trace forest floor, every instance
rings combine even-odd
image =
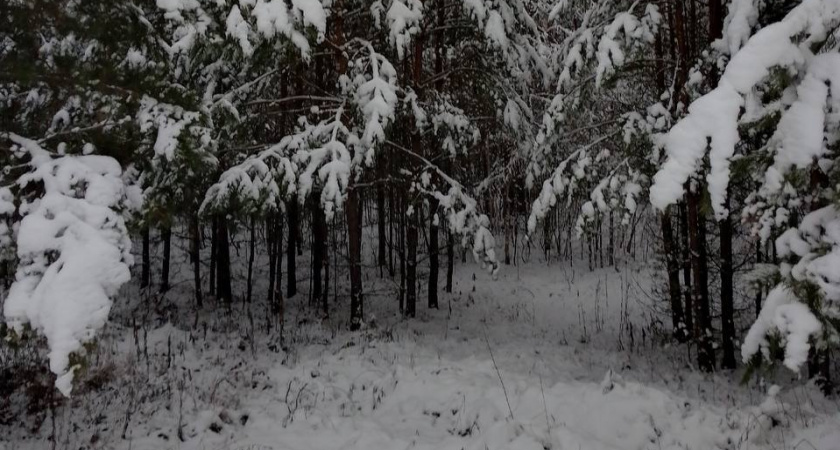
[[[401,449],[618,450],[651,449],[840,449],[840,406],[783,371],[773,381],[784,386],[779,393],[767,383],[740,383],[741,371],[703,374],[692,368],[689,348],[669,345],[659,331],[662,316],[652,299],[652,269],[575,269],[567,263],[504,266],[497,281],[474,265],[458,263],[453,294],[441,293],[439,310],[428,310],[422,291],[416,320],[400,318],[393,281],[372,268],[366,270],[366,326],[361,332],[347,332],[346,299],[340,301],[328,319],[308,307],[305,292],[287,300],[286,328],[282,342],[262,302],[237,303],[228,311],[210,301],[197,313],[192,305],[187,264],[174,274],[177,283],[166,295],[145,298],[134,286],[118,301],[74,396],[50,411],[20,415],[0,429],[0,449],[205,449],[212,450]],[[259,283],[256,297],[264,297],[264,284]],[[26,395],[18,393],[21,410],[25,407]]]

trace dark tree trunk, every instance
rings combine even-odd
[[[265,219],[266,239],[266,246],[268,253],[269,265],[268,282],[267,303],[273,310],[275,290],[276,267],[279,256],[276,251],[276,228],[272,216]]]
[[[438,309],[438,289],[439,267],[439,228],[436,220],[438,204],[437,200],[430,200],[430,222],[429,245],[429,266],[428,295],[428,308]]]
[[[690,241],[690,234],[688,222],[688,215],[685,202],[681,202],[679,205],[681,236],[681,254],[683,277],[683,285],[684,305],[686,332],[689,338],[694,336],[694,307],[693,290],[691,268]]]
[[[675,97],[678,101],[673,103],[673,107],[676,108],[677,103],[681,102],[688,105],[687,96],[684,88],[687,80],[689,65],[688,45],[686,35],[686,24],[684,8],[684,4],[681,0],[674,2],[674,19],[675,33],[678,55],[678,62],[679,68],[675,82]]]
[[[219,299],[230,305],[233,299],[231,282],[230,261],[230,247],[228,227],[226,218],[220,216],[217,221],[218,229],[218,243],[217,280],[218,284],[217,289],[217,295]]]
[[[614,222],[613,213],[611,210],[609,213],[609,232],[608,255],[608,264],[611,266],[615,266],[615,251]]]
[[[144,288],[149,287],[151,279],[150,242],[150,231],[148,226],[144,226],[141,232],[142,234],[142,262],[140,288]]]
[[[390,221],[389,226],[388,256],[389,266],[388,264],[389,271],[389,275],[393,278],[395,274],[395,264],[394,251],[397,241],[395,238],[397,228],[398,229],[396,217],[395,196],[392,191],[388,196],[388,209]]]
[[[732,245],[733,229],[731,217],[727,213],[727,217],[720,221],[719,225],[720,231],[720,244],[721,300],[722,344],[723,355],[722,360],[722,368],[729,369],[734,369],[736,365],[735,346],[735,337],[733,287],[733,264]],[[729,209],[729,195],[727,195],[724,207]]]
[[[377,187],[377,196],[376,201],[377,215],[378,247],[377,262],[379,267],[380,277],[384,275],[384,270],[387,264],[386,257],[386,210],[385,205],[384,170],[385,166],[380,155],[380,161],[376,163],[379,170],[379,179],[380,183]]]
[[[165,225],[161,230],[161,237],[163,245],[163,258],[160,291],[165,292],[170,289],[170,280],[171,246],[171,238],[172,234],[170,225]]]
[[[362,220],[361,200],[359,191],[355,189],[350,189],[348,193],[347,201],[345,206],[346,210],[346,217],[348,228],[348,240],[350,273],[351,295],[351,307],[350,326],[351,330],[356,330],[360,328],[363,320],[363,292],[361,270],[362,224]]]
[[[415,317],[416,313],[417,286],[416,279],[417,253],[418,236],[417,221],[417,213],[416,211],[411,215],[406,218],[407,222],[406,239],[406,289],[406,296],[405,315],[409,317]]]
[[[408,217],[407,236],[406,288],[406,316],[411,317],[416,317],[417,283],[417,261],[418,227],[422,226],[419,208],[414,208],[413,213]],[[422,79],[423,65],[424,36],[422,32],[414,40],[413,62],[412,66],[413,74],[413,86],[419,100],[423,99]],[[422,136],[419,129],[414,129],[411,138],[413,152],[418,155],[423,154]]]
[[[214,216],[211,220],[211,236],[210,241],[211,247],[210,252],[209,285],[209,291],[211,296],[216,296],[217,283],[216,282],[217,272],[218,250],[219,247],[218,242],[218,218]]]
[[[287,219],[289,223],[288,232],[288,240],[286,253],[287,259],[287,297],[290,298],[296,295],[297,291],[296,276],[296,257],[295,255],[296,247],[299,247],[297,230],[299,226],[299,206],[296,200],[293,199],[287,203]]]
[[[764,287],[760,285],[756,287],[756,292],[754,300],[755,316],[756,320],[759,317],[762,305],[762,287]],[[762,243],[760,239],[756,243],[756,264],[760,264],[764,262],[762,251]]]
[[[398,220],[399,245],[398,252],[400,277],[399,300],[399,308],[401,313],[405,314],[406,284],[407,269],[406,258],[406,208],[405,193],[403,192],[398,199],[400,213]]]
[[[722,0],[709,0],[708,4],[709,16],[709,41],[710,43],[719,38],[722,37],[723,27],[723,15]]]
[[[251,304],[253,291],[253,268],[255,256],[256,227],[255,223],[256,219],[252,216],[250,223],[249,256],[248,262],[246,294],[246,302]]]
[[[282,239],[284,228],[284,224],[282,216],[278,213],[275,215],[276,237],[276,252],[275,250],[276,266],[275,268],[276,272],[276,282],[274,298],[274,305],[275,315],[280,326],[281,334],[282,335],[284,315],[284,300],[281,286],[282,274],[282,267],[283,245]]]
[[[190,224],[190,256],[193,266],[194,284],[195,298],[197,307],[203,307],[203,300],[200,269],[201,265],[200,252],[200,229],[198,216],[196,214],[191,217]]]
[[[711,372],[715,370],[715,357],[712,342],[712,332],[710,316],[710,308],[708,292],[708,273],[706,247],[706,238],[705,221],[700,212],[700,204],[701,194],[691,190],[687,196],[687,203],[693,275],[694,275],[695,329],[695,336],[698,346],[697,359],[699,368],[704,371]]]
[[[330,275],[330,259],[329,250],[332,248],[333,254],[337,253],[337,248],[333,245],[332,247],[329,245],[329,223],[325,222],[325,239],[327,239],[323,252],[324,256],[324,263],[323,290],[321,300],[320,298],[322,309],[326,314],[329,310],[329,301]]]
[[[322,272],[324,264],[324,249],[326,237],[326,225],[324,212],[319,203],[317,197],[312,203],[312,223],[313,221],[312,258],[313,269],[312,278],[312,287],[310,302],[314,307],[320,301],[322,294]],[[327,314],[328,310],[323,312]]]
[[[685,342],[687,336],[683,305],[680,291],[679,272],[679,266],[677,260],[676,250],[674,247],[674,235],[669,210],[667,209],[660,216],[663,245],[663,250],[666,261],[671,308],[672,324],[675,338],[681,342]]]
[[[454,261],[455,257],[454,252],[454,236],[450,230],[447,237],[447,263],[446,286],[446,293],[452,293],[453,289]]]

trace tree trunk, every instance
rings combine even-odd
[[[313,221],[312,258],[313,269],[312,276],[312,288],[310,302],[314,307],[320,301],[322,294],[322,275],[324,255],[324,247],[326,238],[326,226],[324,212],[319,203],[316,196],[312,203],[312,223]],[[323,312],[328,315],[328,310]]]
[[[219,299],[230,305],[233,299],[231,282],[229,237],[227,221],[225,217],[221,217],[217,220],[218,228],[218,243],[217,280],[218,284],[217,289],[217,295]]]
[[[709,22],[709,37],[708,42],[710,43],[719,38],[722,37],[723,25],[723,15],[722,0],[708,0]]]
[[[386,218],[385,197],[385,189],[384,185],[385,167],[384,163],[380,154],[380,160],[377,164],[379,175],[379,183],[376,194],[377,194],[376,203],[377,212],[378,248],[377,261],[381,278],[384,274],[384,270],[387,264],[386,257]]]
[[[149,287],[150,283],[151,264],[150,259],[150,231],[148,225],[143,227],[141,232],[142,236],[142,265],[140,287],[143,288]]]
[[[720,298],[721,304],[722,344],[723,353],[721,367],[725,369],[734,369],[736,365],[735,348],[735,335],[733,293],[733,263],[732,246],[733,228],[731,218],[729,214],[719,222],[720,240],[720,266],[721,288]],[[728,211],[730,201],[728,192],[724,206]]]
[[[210,229],[211,227],[211,235],[210,242],[211,246],[210,251],[209,287],[210,296],[216,296],[216,291],[217,285],[216,280],[217,272],[218,250],[218,219],[215,215],[211,220]]]
[[[681,242],[681,256],[683,276],[683,290],[686,334],[690,337],[694,337],[694,305],[691,269],[690,240],[690,234],[688,222],[688,215],[685,202],[680,202],[679,206],[681,234],[680,238]],[[689,185],[686,184],[686,190]]]
[[[672,103],[674,110],[678,103],[688,104],[687,94],[684,89],[688,74],[689,64],[688,46],[686,36],[686,30],[684,4],[682,1],[676,1],[674,11],[675,36],[677,45],[679,70],[677,71],[676,78],[674,85],[676,101]]]
[[[437,216],[438,200],[430,200],[430,222],[429,245],[429,268],[428,291],[428,307],[432,309],[438,309],[438,304],[439,254],[439,229],[437,221]]]
[[[277,262],[280,257],[276,251],[276,228],[272,216],[265,219],[266,239],[266,246],[268,253],[269,265],[268,282],[267,303],[272,309],[272,314],[274,304],[276,268]]]
[[[454,236],[450,230],[447,237],[447,263],[446,286],[446,293],[453,293],[454,258]]]
[[[171,230],[171,226],[167,224],[161,230],[161,237],[163,245],[163,258],[160,291],[163,292],[167,292],[170,288],[170,280],[171,246],[171,238],[172,234]]]
[[[190,238],[191,242],[190,251],[191,261],[193,265],[194,284],[195,298],[197,307],[199,308],[203,307],[203,300],[201,280],[200,269],[201,265],[200,252],[200,232],[199,219],[197,214],[195,214],[191,217],[190,224]]]
[[[388,257],[388,263],[389,275],[393,278],[395,274],[395,264],[394,251],[397,241],[395,237],[398,228],[396,216],[395,197],[394,193],[392,191],[388,196],[388,209],[390,222],[389,224]]]
[[[669,293],[671,306],[672,325],[675,338],[680,342],[685,342],[687,337],[686,327],[684,313],[680,289],[679,270],[676,253],[674,246],[674,235],[669,210],[668,208],[660,216],[664,255],[666,259],[666,264],[668,276]]]
[[[418,231],[420,216],[419,208],[414,208],[413,213],[407,217],[408,222],[407,235],[407,267],[406,284],[407,288],[406,299],[406,316],[411,317],[416,317],[417,282],[417,257]],[[413,62],[412,66],[413,72],[413,87],[418,97],[418,101],[424,98],[422,86],[424,38],[423,31],[414,40]],[[415,128],[411,137],[413,152],[418,155],[423,154],[422,145],[422,136],[420,130]]]
[[[249,256],[247,274],[246,299],[246,303],[251,303],[253,290],[253,268],[255,256],[256,227],[255,223],[256,219],[252,215],[250,222]]]
[[[363,306],[361,266],[361,253],[362,241],[361,200],[359,191],[356,189],[349,189],[345,206],[348,231],[348,241],[350,273],[351,306],[350,327],[351,330],[358,330],[361,326],[363,319]]]
[[[286,253],[287,259],[287,297],[290,298],[296,295],[297,291],[296,276],[296,258],[295,251],[298,246],[297,233],[299,218],[299,207],[297,201],[294,199],[287,203],[287,219],[289,223],[288,232],[288,240]]]
[[[276,266],[275,268],[276,272],[276,283],[274,297],[274,305],[275,313],[282,335],[284,316],[284,300],[281,286],[282,274],[282,267],[283,245],[282,241],[284,228],[284,224],[282,216],[278,212],[275,216],[276,235],[276,252],[275,250]]]
[[[416,290],[417,286],[416,280],[417,252],[418,235],[417,222],[417,211],[406,217],[407,222],[406,239],[406,290],[406,296],[405,315],[408,317],[415,317],[416,313],[416,302],[417,294]]]
[[[756,321],[760,314],[761,309],[762,305],[762,287],[764,287],[760,285],[756,287],[756,292],[754,300],[755,316]],[[756,243],[756,264],[760,264],[764,262],[762,254],[762,244],[761,239],[758,239]]]
[[[614,225],[614,221],[612,209],[609,213],[609,231],[608,254],[608,265],[615,266],[615,248]]]
[[[399,299],[399,308],[401,313],[405,315],[406,283],[407,270],[406,257],[406,209],[405,192],[402,192],[398,200],[400,213],[398,219],[399,224],[398,228],[399,236],[399,247],[398,252],[400,276]]]
[[[689,235],[694,284],[695,324],[695,337],[698,346],[697,359],[698,365],[701,370],[708,372],[714,371],[715,365],[715,357],[712,342],[712,330],[710,320],[710,307],[708,293],[708,273],[705,236],[705,221],[700,212],[700,203],[701,195],[698,188],[687,193],[687,204],[689,228]]]

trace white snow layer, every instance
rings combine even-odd
[[[15,281],[11,287],[4,305],[4,314],[10,325],[19,333],[26,322],[48,338],[50,370],[58,376],[56,386],[65,395],[69,395],[75,367],[69,367],[71,353],[83,351],[83,344],[93,339],[95,332],[104,326],[112,303],[111,298],[130,277],[129,266],[132,261],[128,233],[123,219],[117,211],[124,204],[126,193],[119,164],[113,158],[102,156],[64,156],[55,158],[33,141],[12,135],[13,142],[31,155],[32,171],[18,179],[20,187],[43,182],[44,196],[19,207],[23,216],[17,234],[17,254],[20,259]]]
[[[818,83],[810,81],[809,77],[825,78],[831,71],[823,68],[826,59],[835,60],[834,56],[822,55],[816,58],[810,52],[810,43],[824,37],[828,26],[840,18],[840,0],[805,0],[782,20],[758,31],[733,55],[716,89],[697,100],[689,108],[689,114],[676,125],[667,136],[665,142],[667,160],[655,177],[650,192],[650,198],[653,205],[661,210],[680,199],[684,192],[683,185],[696,171],[710,144],[710,171],[706,178],[716,217],[723,218],[729,213],[723,206],[729,179],[729,163],[739,139],[737,128],[741,107],[747,94],[767,77],[772,67],[799,67],[808,75],[799,90],[799,105],[786,111],[776,135],[797,131],[792,137],[775,137],[787,146],[784,159],[798,161],[819,152],[811,142],[822,139],[822,117],[816,110],[825,97]],[[737,34],[735,41],[741,41],[749,20],[741,17],[742,8],[735,3],[730,10],[729,31]],[[796,141],[806,133],[811,134],[801,146]],[[741,46],[736,42],[729,45],[731,51]],[[792,156],[790,152],[800,152],[801,156]],[[799,131],[796,127],[810,124]],[[798,39],[802,34],[807,38]]]
[[[769,359],[770,345],[768,339],[768,335],[775,330],[783,340],[785,351],[784,366],[797,373],[802,365],[806,362],[810,345],[808,339],[821,331],[822,327],[820,323],[807,306],[797,301],[795,296],[787,286],[779,285],[769,292],[758,318],[751,327],[742,344],[742,357],[745,363],[749,362],[753,355],[760,351],[765,358]]]

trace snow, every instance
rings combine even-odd
[[[179,141],[185,129],[189,130],[189,134],[204,139],[208,138],[206,128],[198,126],[200,117],[199,113],[187,111],[180,107],[164,103],[145,95],[141,100],[141,105],[136,115],[136,120],[142,132],[147,132],[157,128],[156,138],[153,147],[156,156],[168,161],[175,159],[177,151],[180,147]]]
[[[362,143],[367,149],[365,156],[365,163],[368,167],[373,165],[375,156],[374,149],[377,144],[385,143],[385,129],[395,118],[395,112],[397,104],[396,70],[384,56],[375,52],[373,47],[369,45],[371,75],[370,79],[361,84],[358,88],[355,95],[355,101],[362,113],[365,120],[365,126],[362,138]]]
[[[729,181],[729,164],[739,140],[737,129],[745,96],[767,77],[772,67],[800,68],[809,74],[798,88],[800,99],[783,116],[774,139],[781,142],[783,148],[791,146],[790,153],[782,153],[783,160],[798,162],[822,153],[821,143],[824,118],[820,107],[825,101],[826,86],[818,87],[819,81],[810,76],[813,70],[827,77],[831,70],[822,69],[825,65],[835,68],[836,55],[813,57],[808,45],[825,35],[827,25],[840,18],[840,2],[824,0],[805,0],[780,21],[769,25],[752,35],[743,47],[731,56],[717,88],[692,103],[688,115],[674,126],[667,136],[665,144],[668,159],[655,176],[651,192],[651,203],[659,209],[663,209],[681,198],[684,192],[682,186],[698,169],[698,163],[707,152],[707,140],[711,140],[710,158],[711,166],[707,178],[713,209],[718,220],[729,214],[723,206]],[[730,44],[730,51],[736,50],[747,31],[750,14],[742,12],[750,8],[737,1],[730,10],[729,30],[733,35],[723,37],[735,39]],[[803,41],[796,37],[805,34]]]
[[[742,346],[742,358],[747,364],[760,350],[763,357],[770,359],[770,346],[768,338],[771,332],[777,332],[783,339],[785,352],[784,365],[791,370],[798,373],[801,367],[807,360],[810,347],[809,340],[820,332],[822,328],[821,324],[806,305],[798,302],[794,294],[786,286],[780,285],[772,289],[768,294],[758,318],[751,327],[744,339]]]
[[[221,316],[214,307],[194,312],[188,288],[171,293],[170,313],[136,340],[130,319],[143,298],[130,293],[116,308],[118,316],[96,349],[94,370],[110,367],[116,373],[105,389],[78,395],[73,413],[62,407],[56,414],[66,444],[76,447],[89,443],[93,435],[105,449],[309,449],[388,450],[396,448],[456,450],[573,448],[614,450],[681,449],[784,449],[806,440],[818,449],[831,450],[840,436],[840,418],[833,403],[809,403],[810,390],[773,387],[765,394],[737,384],[738,375],[709,377],[689,370],[683,350],[640,339],[632,349],[619,350],[619,342],[630,345],[630,334],[621,324],[630,321],[641,329],[648,311],[642,292],[650,288],[652,271],[628,268],[581,271],[569,265],[534,262],[501,271],[496,282],[471,264],[456,267],[455,293],[442,295],[442,310],[418,310],[418,320],[401,320],[389,293],[375,294],[390,282],[373,276],[367,309],[375,325],[360,333],[349,333],[342,325],[344,310],[335,310],[334,322],[311,319],[306,312],[306,295],[288,300],[288,341],[275,353],[268,350],[274,339],[258,329],[255,354],[248,351],[246,305],[240,304]],[[10,449],[42,449],[51,431],[46,427],[36,435],[18,428],[5,435]],[[188,265],[188,256],[175,244],[175,261]],[[207,331],[189,331],[196,315]],[[256,279],[265,281],[265,266],[259,265]],[[190,278],[189,270],[175,271],[176,276]]]
[[[484,30],[485,36],[492,42],[499,47],[503,49],[508,47],[509,42],[505,27],[504,21],[501,15],[496,10],[491,10]]]
[[[638,2],[635,2],[629,11],[618,13],[609,25],[604,28],[603,34],[598,43],[596,77],[596,86],[601,86],[604,78],[612,73],[618,68],[624,65],[626,58],[625,49],[632,50],[640,43],[652,43],[657,30],[661,16],[656,5],[651,3],[647,5],[644,16],[641,20],[631,13]],[[619,41],[619,36],[624,36],[623,41]]]
[[[135,48],[131,48],[127,53],[125,60],[125,62],[130,68],[134,69],[138,69],[143,68],[147,65],[148,61],[145,54],[142,51]]]
[[[495,240],[489,229],[490,225],[490,220],[485,214],[478,217],[478,228],[475,233],[472,251],[475,261],[479,263],[482,268],[487,268],[492,275],[496,276],[500,268],[500,264],[497,262],[495,254]]]
[[[389,41],[390,45],[396,48],[399,59],[403,59],[413,36],[420,32],[420,28],[423,16],[423,4],[418,0],[410,0],[406,3],[399,0],[393,0],[388,10],[386,17],[389,27]]]
[[[296,11],[300,12],[302,15],[304,24],[314,27],[319,32],[319,39],[322,39],[326,31],[326,19],[327,15],[320,1],[316,0],[292,0],[292,4]]]
[[[729,179],[729,161],[739,140],[737,116],[743,103],[742,97],[725,78],[716,89],[689,105],[689,114],[669,131],[665,139],[665,143],[668,159],[654,177],[654,183],[650,191],[650,200],[655,207],[663,209],[683,196],[685,182],[699,170],[698,163],[706,153],[711,143],[710,158],[711,170],[707,176],[707,180],[716,217],[720,218],[729,213],[723,206]]]
[[[290,11],[283,0],[257,0],[256,4],[251,11],[251,15],[256,19],[256,29],[266,37],[270,39],[279,33],[291,40],[294,45],[298,47],[303,55],[308,56],[310,49],[310,45],[304,34],[294,28],[290,15]],[[327,15],[321,9],[320,13],[316,11],[320,4],[311,0],[294,2],[295,11],[299,11],[298,7],[303,6],[306,20],[317,27],[322,27],[322,18]],[[319,28],[319,33],[323,35],[323,28]]]
[[[775,172],[768,177],[777,177],[785,174],[793,167],[803,169],[828,152],[824,142],[824,130],[826,126],[826,113],[829,94],[836,99],[840,93],[836,83],[840,83],[840,55],[836,54],[814,55],[808,66],[808,70],[802,81],[796,88],[797,98],[783,115],[770,144],[777,148],[774,164]],[[778,185],[772,178],[767,180],[769,190]],[[829,86],[834,86],[830,92]]]
[[[723,38],[713,44],[722,53],[730,55],[735,55],[744,45],[748,41],[754,27],[758,19],[758,12],[755,0],[733,0],[728,7],[728,13],[724,22]]]
[[[242,50],[246,57],[253,55],[253,47],[249,39],[250,29],[249,25],[243,18],[238,6],[234,4],[226,20],[226,35],[232,37],[238,41]]]
[[[208,189],[199,211],[225,211],[233,204],[241,205],[244,209],[256,212],[279,211],[283,209],[283,203],[293,198],[296,191],[296,177],[297,167],[286,154],[282,145],[275,145],[223,172],[218,181]]]
[[[120,167],[113,158],[102,156],[64,156],[55,158],[33,141],[12,134],[12,141],[31,155],[31,171],[17,180],[20,187],[43,182],[44,192],[39,199],[21,204],[19,211],[23,215],[15,240],[17,254],[21,261],[4,305],[4,316],[17,333],[23,332],[23,324],[27,323],[47,337],[51,371],[57,375],[56,387],[66,396],[71,392],[74,367],[70,366],[70,354],[84,352],[82,346],[93,339],[95,333],[104,326],[116,291],[130,279],[129,266],[132,262],[130,241],[123,217],[116,211],[121,209],[125,193]]]

